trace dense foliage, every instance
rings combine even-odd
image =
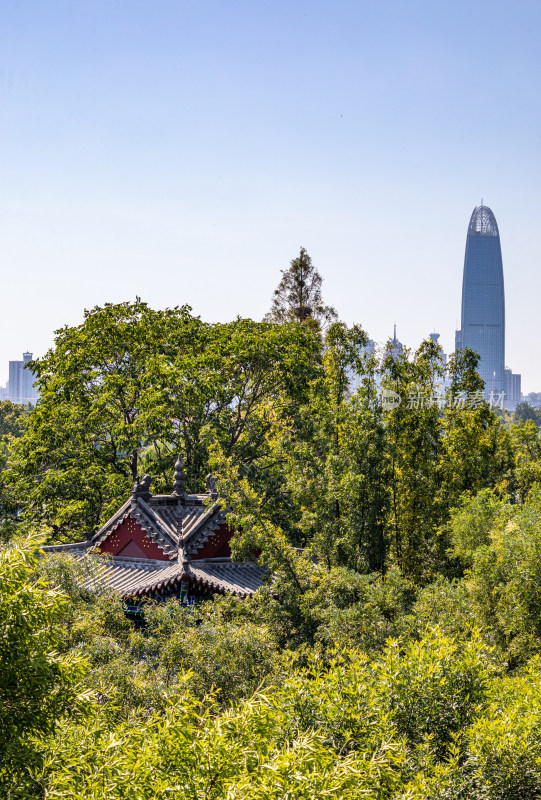
[[[247,799],[332,798],[507,800],[541,797],[541,440],[528,408],[505,420],[483,401],[474,353],[456,353],[445,366],[435,343],[426,341],[415,353],[367,353],[365,332],[335,322],[323,335],[312,318],[301,322],[205,324],[185,308],[156,313],[139,301],[92,310],[80,326],[59,331],[55,348],[33,365],[42,397],[32,412],[0,407],[4,453],[1,480],[4,547],[0,550],[0,798],[111,798],[141,800],[170,797]],[[169,491],[173,464],[179,451],[184,457],[190,490],[198,490],[211,466],[235,529],[234,556],[257,553],[269,567],[269,582],[246,602],[223,596],[187,609],[175,601],[145,604],[143,621],[130,620],[118,595],[82,589],[94,565],[58,555],[38,556],[40,541],[74,540],[94,529],[124,499],[137,473],[150,472],[155,491]]]
[[[33,664],[48,653],[47,668],[32,671],[32,692],[22,665],[15,671],[9,697],[18,697],[20,728],[11,730],[0,772],[4,797],[99,798],[165,798],[179,792],[195,798],[317,798],[521,798],[541,795],[539,736],[541,720],[541,663],[538,655],[541,645],[534,614],[511,603],[498,609],[502,625],[531,635],[520,661],[511,672],[505,658],[509,642],[495,637],[476,580],[495,581],[482,562],[466,580],[442,578],[423,589],[416,589],[396,572],[364,578],[342,567],[323,576],[314,564],[312,602],[302,609],[318,630],[315,647],[282,648],[283,621],[263,596],[244,603],[225,597],[188,611],[174,601],[146,608],[146,626],[139,629],[128,621],[116,596],[84,594],[75,565],[62,556],[34,560],[30,544],[6,549],[0,561],[1,584],[11,586],[11,618],[23,608],[32,628],[10,627],[10,646]],[[500,516],[496,508],[485,514],[487,539],[473,550],[474,558],[499,546],[501,526],[520,532],[513,556],[517,573],[526,568],[530,557],[523,545],[533,519],[541,524],[541,499],[536,495],[524,507]],[[453,535],[458,549],[462,546],[464,508]],[[46,589],[44,580],[63,588]],[[87,694],[81,696],[82,670]]]
[[[205,434],[213,433],[228,455],[248,469],[265,436],[266,420],[260,409],[268,401],[283,409],[303,400],[319,348],[315,335],[299,325],[274,325],[243,320],[221,325],[208,325],[192,315],[187,307],[157,313],[139,300],[132,304],[109,305],[87,312],[83,325],[58,331],[55,347],[45,357],[32,363],[41,399],[29,418],[23,436],[15,443],[5,481],[22,508],[23,516],[58,541],[80,538],[96,529],[116,509],[138,474],[148,470],[154,477],[154,491],[170,491],[172,464],[182,451],[188,477],[188,490],[202,490],[208,462]]]

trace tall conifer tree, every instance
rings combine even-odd
[[[279,323],[295,321],[305,323],[312,319],[324,327],[337,319],[337,312],[332,306],[328,306],[323,303],[321,291],[322,279],[305,248],[301,246],[298,258],[292,259],[290,267],[286,270],[282,270],[282,278],[274,293],[270,312],[266,315],[265,320]]]

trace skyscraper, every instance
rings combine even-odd
[[[32,353],[24,352],[22,361],[9,361],[9,378],[7,390],[8,399],[15,403],[24,404],[30,403],[35,404],[38,398],[38,393],[36,389],[33,385],[35,379],[33,373],[25,367],[32,359]]]
[[[493,213],[490,208],[482,205],[475,208],[471,216],[467,234],[462,289],[461,330],[456,332],[456,348],[470,348],[480,356],[478,371],[485,384],[485,392],[487,396],[492,393],[501,394],[505,388],[505,309],[503,267],[498,227]]]

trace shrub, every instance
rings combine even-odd
[[[85,672],[85,661],[74,655],[61,655],[56,651],[62,637],[61,619],[67,598],[56,589],[36,576],[38,539],[31,537],[23,543],[7,546],[0,551],[0,688],[0,706],[2,710],[0,729],[0,783],[9,783],[13,774],[24,767],[31,754],[29,750],[31,735],[50,733],[54,728],[56,720],[73,705],[81,688],[81,680]]]

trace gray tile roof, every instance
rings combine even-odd
[[[253,595],[263,584],[265,575],[265,568],[257,564],[249,562],[235,563],[225,558],[221,564],[219,560],[210,559],[206,561],[193,561],[189,563],[188,573],[201,583],[217,590],[241,596]]]
[[[181,563],[177,562],[164,566],[164,562],[150,559],[96,555],[85,552],[87,543],[80,543],[80,548],[71,545],[42,548],[47,552],[67,552],[77,557],[86,566],[86,576],[83,583],[84,588],[91,590],[105,589],[119,592],[124,597],[145,595],[178,584],[182,579],[222,593],[229,593],[242,597],[254,594],[264,581],[265,569],[259,565],[251,562],[236,563],[227,558],[207,559]]]
[[[107,589],[119,592],[123,596],[130,594],[133,587],[152,579],[153,575],[163,570],[163,561],[156,561],[149,559],[132,559],[119,557],[89,556],[85,560],[91,561],[88,568],[89,575],[83,584],[86,589],[93,590]]]
[[[130,584],[130,592],[136,595],[143,595],[179,583],[181,579],[204,586],[219,592],[229,593],[243,597],[254,594],[263,583],[265,572],[264,568],[256,564],[248,562],[235,563],[228,559],[209,559],[207,560],[198,560],[166,567],[141,577],[139,583]]]
[[[64,544],[56,545],[48,545],[41,548],[40,549],[45,552],[49,552],[66,553],[74,555],[82,554],[93,544],[89,539],[88,541]]]
[[[176,526],[172,526],[161,517],[156,514],[153,508],[139,497],[137,504],[133,510],[132,517],[137,520],[153,541],[163,549],[164,553],[168,554],[171,558],[176,557],[178,550],[178,534]]]
[[[140,596],[179,584],[181,580],[219,592],[230,593],[243,597],[253,594],[262,584],[265,572],[263,568],[253,562],[235,563],[228,558],[197,559],[197,552],[225,521],[225,513],[219,502],[208,503],[210,495],[152,495],[148,492],[143,495],[134,493],[89,541],[70,545],[50,546],[42,549],[49,552],[69,552],[85,564],[86,572],[83,585],[90,590],[104,588],[117,591],[124,597]],[[94,552],[127,517],[137,520],[146,533],[169,556],[169,563],[152,559],[99,555]]]
[[[210,516],[210,509],[206,508],[201,509],[190,509],[183,518],[182,525],[182,538],[185,539],[189,537],[199,526],[205,518]]]

